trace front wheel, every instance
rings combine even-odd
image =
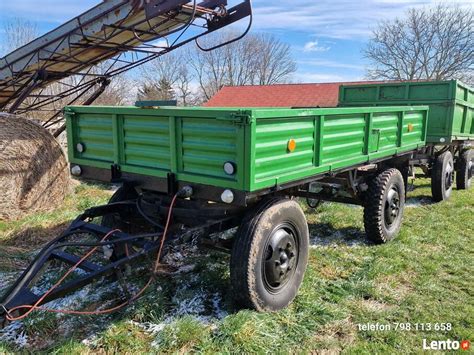
[[[447,151],[442,154],[436,157],[433,168],[432,173],[432,181],[431,185],[433,200],[436,202],[440,202],[449,199],[452,193],[453,182],[455,173],[453,156],[450,151]]]
[[[392,168],[382,172],[370,181],[367,193],[364,212],[364,224],[366,233],[369,239],[376,243],[385,243],[394,239],[398,234],[401,227],[405,202],[405,187],[403,177],[399,170]]]
[[[305,216],[299,204],[295,200],[281,199],[274,199],[264,203],[250,216],[243,221],[232,249],[230,269],[232,286],[236,300],[240,305],[260,311],[276,311],[284,308],[292,302],[296,295],[302,282],[308,260],[309,232]]]
[[[463,151],[460,155],[458,162],[458,167],[456,177],[457,190],[458,189],[468,190],[471,187],[474,170],[474,149],[468,149]]]

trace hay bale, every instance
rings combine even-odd
[[[55,139],[41,126],[29,120],[11,115],[0,113],[0,220],[10,220],[19,218],[30,213],[52,209],[58,206],[64,199],[69,190],[69,173],[67,161],[63,151]]]

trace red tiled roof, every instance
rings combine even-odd
[[[338,83],[291,84],[282,84],[263,86],[225,86],[203,106],[208,107],[318,107],[333,107],[337,106],[340,85],[360,84],[369,82],[340,82]]]

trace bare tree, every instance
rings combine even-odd
[[[32,41],[38,36],[39,32],[37,24],[33,22],[18,18],[16,18],[5,22],[3,26],[3,35],[4,39],[2,44],[0,50],[6,54]],[[26,103],[31,103],[34,101],[30,98],[26,98]]]
[[[33,22],[19,18],[15,18],[4,23],[3,30],[4,41],[1,41],[4,43],[1,50],[6,54],[32,41],[38,36],[39,32],[37,24]]]
[[[194,78],[190,72],[186,62],[186,57],[184,51],[178,51],[160,57],[141,67],[141,78],[139,83],[140,87],[138,97],[141,100],[168,100],[177,99],[180,105],[186,106],[195,104],[194,95],[192,88],[192,82]]]
[[[204,100],[208,100],[224,85],[234,86],[239,85],[267,85],[288,82],[297,68],[291,54],[290,46],[282,42],[273,36],[266,34],[251,34],[241,40],[210,52],[205,52],[194,50],[189,51],[189,63],[196,77]],[[201,45],[208,47],[225,42],[232,38],[235,38],[236,34],[231,32],[227,32],[208,37]]]
[[[104,92],[94,101],[93,105],[121,106],[119,105],[131,104],[135,98],[133,94],[133,83],[127,75],[123,73],[112,77]],[[111,59],[98,64],[92,68],[91,73],[98,75],[103,75],[108,72],[112,68],[114,68],[114,63]],[[90,90],[85,96],[85,98],[91,95],[98,88],[96,87]],[[77,81],[77,77],[74,79]]]
[[[175,93],[172,86],[170,82],[168,82],[165,78],[161,78],[155,83],[149,84],[144,82],[138,90],[137,96],[138,100],[158,100],[167,101],[176,99]]]
[[[463,8],[456,6],[439,5],[432,8],[412,9],[408,11],[405,18],[383,22],[373,33],[373,37],[365,50],[365,55],[371,62],[372,68],[368,70],[368,78],[373,79],[398,80],[416,80],[420,79],[435,80],[442,80],[456,78],[468,81],[472,76],[474,68],[474,10],[470,8]]]

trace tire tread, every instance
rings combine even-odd
[[[366,205],[364,209],[364,224],[367,237],[374,242],[378,244],[389,242],[383,230],[383,217],[384,201],[382,192],[386,190],[389,183],[393,176],[398,175],[403,179],[400,172],[395,167],[382,172],[373,179],[369,185],[366,197]]]
[[[473,151],[471,149],[467,149],[463,151],[462,151],[459,158],[459,167],[456,172],[456,181],[457,189],[460,190],[468,190],[470,187],[470,182],[468,176],[468,171],[469,167],[468,166]]]

